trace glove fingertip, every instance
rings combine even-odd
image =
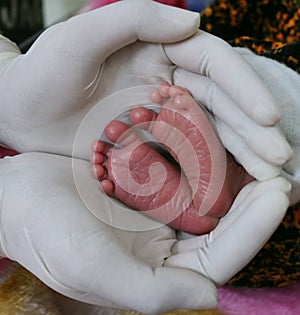
[[[280,169],[281,168],[270,165],[265,164],[263,165],[253,165],[249,167],[245,167],[248,173],[255,178],[260,181],[263,181],[271,179],[277,177],[280,173]]]
[[[264,104],[260,104],[255,107],[253,111],[253,116],[256,122],[260,124],[260,125],[271,126],[278,123],[281,119],[281,115],[278,109],[274,106]]]
[[[149,6],[148,8],[150,12],[147,16],[149,20],[147,23],[149,27],[140,27],[141,25],[145,25],[145,16],[142,14],[140,15],[142,19],[137,24],[137,34],[139,39],[143,41],[153,41],[157,42],[170,43],[180,41],[187,38],[191,36],[199,29],[200,23],[200,17],[199,13],[194,12],[174,7],[164,5],[160,3],[153,2],[149,2]],[[145,7],[141,7],[141,9],[145,9]]]

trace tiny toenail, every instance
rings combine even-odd
[[[160,86],[159,89],[159,93],[162,95],[160,96],[167,97],[169,94],[169,87],[167,86]]]
[[[175,103],[179,105],[181,105],[185,103],[186,99],[187,98],[183,95],[179,95],[175,97]]]
[[[150,98],[153,102],[160,103],[162,98],[161,97],[157,90],[151,92],[149,98],[150,96]]]
[[[174,96],[179,95],[177,94],[181,92],[181,91],[174,87],[173,87],[169,89],[169,92],[170,96]]]

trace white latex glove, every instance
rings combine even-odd
[[[287,208],[290,185],[284,178],[278,178],[262,183],[253,182],[242,190],[228,215],[221,220],[216,230],[208,235],[177,242],[175,231],[165,225],[153,230],[133,232],[116,229],[97,220],[85,206],[79,196],[74,183],[71,158],[41,153],[26,153],[13,157],[0,160],[0,209],[1,213],[0,230],[0,255],[15,260],[32,272],[54,290],[77,300],[94,304],[125,309],[133,309],[147,313],[160,313],[176,309],[204,309],[216,306],[217,294],[214,283],[219,284],[224,282],[244,266],[264,244],[280,222]],[[98,183],[90,174],[90,163],[83,160],[76,160],[76,171],[91,197],[101,195],[98,188]],[[108,198],[103,196],[102,211],[109,213]],[[152,220],[138,212],[134,212],[146,222]]]
[[[175,309],[198,309],[215,307],[217,301],[217,293],[214,284],[200,274],[184,269],[162,267],[165,259],[171,255],[171,249],[176,240],[175,231],[165,225],[155,230],[135,232],[122,231],[101,222],[87,209],[78,194],[74,183],[71,158],[41,153],[25,153],[12,158],[0,159],[0,210],[1,214],[0,229],[0,256],[7,257],[18,262],[56,291],[77,300],[99,305],[137,310],[148,314],[164,312]],[[80,160],[77,166],[83,180],[91,196],[100,195],[97,181],[90,175],[90,162]],[[101,204],[103,211],[109,211],[108,207]],[[137,212],[146,221],[151,220]]]
[[[15,52],[2,55],[2,60],[6,60],[0,68],[0,92],[1,96],[0,141],[21,152],[30,151],[39,151],[70,155],[76,130],[87,113],[100,100],[118,90],[145,84],[160,84],[165,81],[185,86],[222,121],[232,129],[230,135],[221,136],[225,145],[252,175],[262,180],[278,175],[279,169],[291,156],[291,150],[283,136],[274,128],[269,128],[278,121],[280,116],[274,105],[274,100],[266,86],[244,59],[222,40],[201,31],[191,38],[180,41],[195,33],[200,18],[197,14],[145,0],[128,0],[116,3],[76,17],[48,29],[25,55],[19,55],[18,51],[6,42],[2,42],[2,51],[11,50]],[[88,142],[78,157],[88,159],[89,146]],[[150,42],[180,42],[172,45],[150,44],[137,41],[137,39]],[[181,68],[197,73],[182,72]],[[109,116],[109,109],[105,114]]]
[[[292,191],[290,201],[291,205],[292,205],[300,201],[300,75],[296,72],[284,65],[274,60],[264,57],[256,55],[247,49],[237,48],[237,52],[253,67],[262,78],[276,99],[276,104],[281,114],[282,118],[279,125],[285,135],[293,150],[294,154],[292,160],[283,166],[282,175],[288,179],[292,184]]]
[[[30,151],[39,151],[70,155],[75,133],[81,121],[87,113],[99,99],[112,92],[106,89],[106,84],[111,85],[114,77],[109,77],[104,61],[114,52],[139,40],[151,42],[170,42],[179,41],[194,34],[198,28],[200,19],[199,14],[164,5],[148,0],[125,0],[72,18],[65,22],[55,25],[44,32],[25,55],[21,55],[17,47],[2,36],[0,39],[0,92],[1,98],[0,141],[21,152]],[[166,59],[161,47],[156,53],[158,67],[164,63]],[[142,66],[139,70],[143,75],[144,70]],[[119,71],[114,69],[116,77]],[[147,66],[147,59],[142,63]],[[131,86],[130,81],[124,86]],[[139,84],[144,84],[142,79]],[[127,58],[124,64],[129,62]]]

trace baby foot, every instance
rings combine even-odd
[[[128,126],[118,121],[111,122],[105,129],[105,135],[109,140],[118,144],[119,149],[101,141],[94,141],[92,161],[94,165],[94,174],[100,180],[103,191],[113,197],[118,199],[128,206],[141,211],[145,211],[146,214],[175,228],[189,233],[198,234],[208,233],[215,227],[220,217],[228,211],[237,193],[247,181],[246,173],[226,152],[214,132],[205,115],[187,91],[178,87],[174,87],[164,84],[150,95],[152,101],[162,105],[159,115],[142,107],[131,110],[130,116],[134,125],[152,132],[156,139],[165,145],[176,161],[180,164],[182,171],[176,167],[139,138]]]
[[[198,210],[198,214],[203,215],[208,214],[216,217],[220,217],[226,214],[238,192],[248,183],[254,179],[234,160],[231,154],[227,152],[213,128],[213,122],[209,120],[207,112],[197,104],[187,90],[177,86],[171,86],[166,83],[161,85],[159,89],[152,92],[149,98],[154,102],[163,106],[158,114],[141,107],[132,110],[130,118],[134,124],[144,123],[148,122],[148,128],[157,140],[165,145],[180,165],[184,172],[193,191],[193,200]]]

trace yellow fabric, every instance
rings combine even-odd
[[[52,290],[50,289],[32,274],[16,263],[12,263],[5,275],[0,284],[0,315],[63,315],[55,308],[54,297]],[[160,315],[226,315],[225,313],[214,310],[195,311],[185,310],[179,310],[162,314]],[[144,315],[140,312],[119,310],[115,312],[115,314],[122,315]]]
[[[170,312],[162,314],[160,315],[226,315],[225,313],[217,311],[218,310],[205,310],[201,311],[185,310],[178,310],[176,311]],[[142,314],[137,312],[123,311],[122,310],[121,315],[144,315]]]
[[[55,307],[52,298],[52,291],[39,280],[29,272],[17,264],[13,262],[6,272],[5,275],[1,281],[0,290],[0,315],[61,315]]]

